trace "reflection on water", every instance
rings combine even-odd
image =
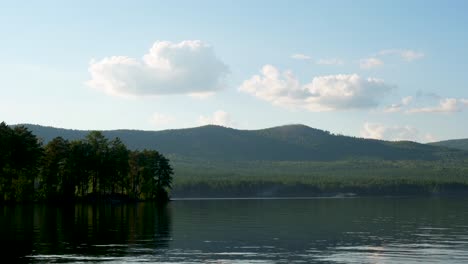
[[[60,208],[48,206],[30,206],[0,207],[0,228],[3,256],[26,262],[106,262],[111,263],[130,262],[197,263],[468,263],[468,199],[452,198],[350,198],[344,199],[258,200],[176,200],[163,209],[147,203],[113,206],[93,206],[79,205],[69,208]]]
[[[59,207],[42,205],[12,206],[0,207],[0,236],[2,256],[12,259],[28,262],[35,260],[59,260],[63,262],[67,260],[111,260],[135,254],[139,248],[143,247],[155,249],[168,247],[170,240],[170,216],[167,208],[161,208],[149,203],[115,206],[107,205],[96,206],[88,205],[79,205],[68,207]]]

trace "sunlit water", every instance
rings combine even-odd
[[[120,263],[154,262],[163,263],[468,263],[468,198],[340,198],[334,199],[202,200],[175,200],[163,209],[149,203],[124,205],[88,206],[83,205],[60,207],[39,205],[33,206],[0,206],[0,221],[1,263],[17,262],[34,263],[93,263],[97,262]]]

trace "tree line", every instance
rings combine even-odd
[[[0,126],[0,202],[26,202],[30,201],[69,202],[80,200],[91,201],[104,200],[154,200],[166,203],[169,199],[168,191],[171,189],[173,170],[168,159],[155,150],[130,151],[119,138],[109,140],[100,131],[92,131],[82,140],[68,141],[58,136],[45,145],[30,131],[22,126],[11,127],[2,122]]]

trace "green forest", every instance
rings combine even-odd
[[[152,150],[130,151],[118,137],[110,140],[98,131],[90,131],[84,139],[69,141],[57,136],[45,145],[29,130],[23,126],[10,127],[3,122],[0,125],[0,203],[29,202],[38,201],[62,203],[78,201],[124,201],[155,200],[159,202],[167,202],[172,184],[173,170],[168,159],[157,151]]]
[[[177,169],[174,178],[174,187],[171,193],[175,197],[302,197],[356,195],[360,196],[405,195],[468,195],[468,159],[445,159],[429,161],[418,160],[351,159],[332,161],[245,161],[229,162],[207,161],[183,158],[174,156],[170,159]]]

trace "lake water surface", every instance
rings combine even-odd
[[[32,263],[92,263],[99,262],[118,263],[122,262],[193,263],[468,263],[468,198],[329,198],[325,199],[301,199],[177,200],[162,209],[150,203],[99,206],[81,205],[62,207],[40,205],[18,206],[0,206],[0,221],[1,263],[17,262]]]

